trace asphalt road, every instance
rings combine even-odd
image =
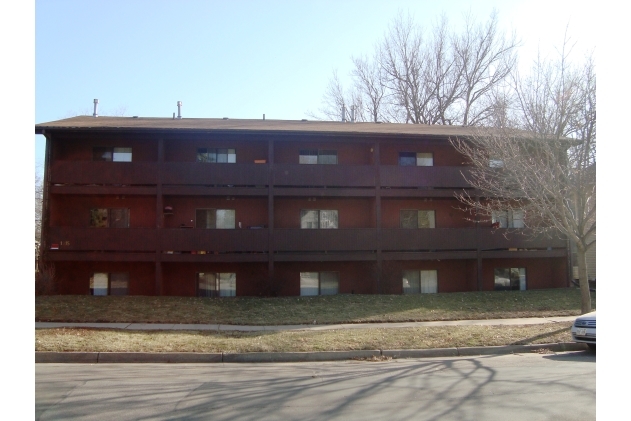
[[[36,419],[41,420],[291,420],[500,420],[556,420],[594,420],[596,416],[596,356],[588,350],[555,354],[520,354],[492,356],[413,359],[372,362],[356,361],[312,363],[136,364],[36,364]]]

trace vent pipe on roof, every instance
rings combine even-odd
[[[98,99],[94,99],[93,101],[94,103],[94,108],[93,117],[98,117],[98,114],[97,109],[99,101]]]
[[[342,104],[342,120],[340,121],[345,122],[346,122],[346,109],[345,104]]]
[[[265,120],[265,114],[263,114],[263,120]]]
[[[181,113],[181,109],[182,103],[181,101],[177,101],[178,113],[178,114],[177,118],[180,119],[182,118]]]
[[[351,122],[355,123],[353,122],[357,121],[355,119],[356,107],[357,106],[353,105],[351,107]]]

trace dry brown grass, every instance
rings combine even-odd
[[[181,331],[138,331],[64,328],[58,329],[37,329],[35,337],[35,351],[78,352],[224,352],[228,353],[259,352],[291,352],[380,349],[423,349],[438,348],[567,342],[571,341],[570,328],[572,322],[535,325],[503,326],[449,326],[439,327],[354,329],[322,331],[235,332]]]

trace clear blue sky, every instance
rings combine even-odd
[[[105,115],[125,110],[125,115],[168,117],[177,110],[176,101],[183,101],[183,117],[202,117],[261,118],[265,112],[267,119],[302,119],[310,111],[317,112],[328,81],[335,68],[344,80],[351,69],[351,55],[370,54],[399,10],[412,12],[419,24],[429,27],[443,12],[455,26],[462,21],[463,14],[470,10],[482,21],[496,8],[503,28],[508,31],[514,29],[523,42],[522,56],[529,59],[540,45],[545,52],[562,41],[565,26],[569,22],[571,35],[581,50],[595,47],[594,33],[587,30],[588,12],[576,1],[491,0],[413,1],[408,0],[314,1],[229,1],[121,1],[37,0],[35,4],[35,122],[40,123],[64,118],[78,114],[92,114],[92,99],[99,98],[100,114]],[[43,164],[44,136],[35,136],[35,163]]]

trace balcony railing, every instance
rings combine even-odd
[[[522,230],[492,229],[487,228],[479,230],[479,243],[480,249],[485,250],[508,248],[533,249],[544,249],[549,247],[554,248],[564,248],[567,240],[556,237],[558,236],[549,237],[542,235],[533,236],[531,231],[526,229]]]
[[[155,251],[157,238],[156,229],[148,228],[88,228],[66,227],[51,227],[49,230],[49,244],[46,246],[50,249],[53,244],[57,245],[59,250],[68,251]]]
[[[264,253],[269,250],[269,229],[235,229],[231,230],[183,228],[167,229],[139,228],[104,228],[50,227],[49,232],[48,250],[54,243],[61,251],[136,251],[140,252],[163,251],[186,251]],[[433,229],[382,229],[381,250],[386,251],[425,251],[476,250],[478,246],[482,250],[491,250],[565,248],[566,240],[541,236],[533,237],[525,230],[523,234],[501,230],[466,228],[437,228]],[[373,251],[377,249],[377,230],[373,228],[360,229],[278,229],[273,232],[275,251],[284,252],[340,251]]]
[[[387,251],[417,251],[460,250],[476,250],[476,242],[475,229],[469,228],[436,228],[434,229],[386,229],[382,231],[382,250]]]
[[[178,228],[174,229],[164,229],[160,231],[161,244],[162,250],[183,251],[229,252],[268,252],[268,240],[269,234],[267,229],[234,229],[230,230],[218,229],[213,229]]]
[[[376,250],[377,246],[376,235],[376,229],[282,229],[274,231],[274,247],[276,251],[286,252],[321,251],[367,251]]]
[[[57,161],[52,163],[51,170],[51,182],[54,184],[102,184],[141,185],[155,185],[157,178],[157,164],[150,162],[114,162],[80,161]]]
[[[365,166],[302,164],[279,164],[274,166],[274,184],[280,186],[298,186],[302,187],[311,186],[344,187],[375,187],[375,171],[373,166],[365,165]]]
[[[162,165],[163,170],[161,175],[162,183],[167,184],[185,185],[189,184],[196,185],[237,185],[241,186],[246,185],[268,185],[268,165],[264,164],[218,164],[191,162],[186,163],[178,162],[167,162]]]
[[[84,161],[57,161],[52,163],[51,183],[59,184],[155,185],[158,181],[158,176],[164,185],[265,186],[269,185],[269,164],[215,164],[191,162],[166,162],[160,165],[161,171],[158,175],[158,163],[152,162],[106,162]],[[373,187],[377,184],[375,167],[371,165],[328,165],[274,164],[273,179],[275,185],[303,187],[314,186],[339,187]],[[382,187],[417,187],[460,188],[469,187],[462,174],[467,174],[468,169],[464,167],[420,167],[380,166]]]
[[[450,166],[437,166],[427,167],[405,166],[381,166],[380,170],[382,187],[417,187],[460,188],[471,187],[465,180],[462,174],[468,174],[468,170],[466,167]]]

